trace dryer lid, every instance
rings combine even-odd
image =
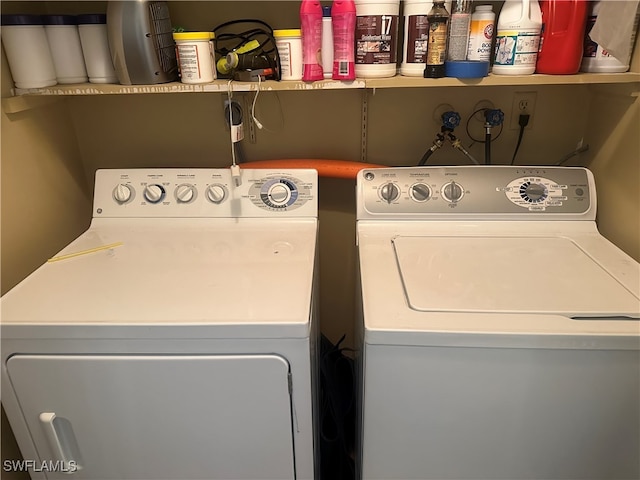
[[[410,308],[416,311],[557,314],[572,317],[640,317],[640,298],[630,291],[574,242],[565,237],[420,237],[400,236],[392,240],[406,298]]]

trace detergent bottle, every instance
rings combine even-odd
[[[587,0],[541,0],[540,5],[543,23],[536,67],[536,73],[549,74],[574,74],[579,71],[582,59],[583,43],[587,19],[588,5]]]
[[[540,7],[537,0],[506,0],[498,18],[494,64],[492,71],[494,74],[521,75],[533,74],[535,70],[540,41],[542,18]]]

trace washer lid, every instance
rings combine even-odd
[[[392,241],[407,301],[411,309],[419,311],[509,313],[537,313],[558,314],[570,317],[621,317],[639,318],[640,300],[637,295],[627,289],[613,276],[570,239],[561,237],[440,237],[396,237]]]

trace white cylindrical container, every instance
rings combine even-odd
[[[84,60],[90,83],[118,83],[118,79],[113,64],[109,48],[106,23],[106,14],[83,14],[77,16],[78,24],[78,30],[81,42]]]
[[[182,83],[194,84],[211,83],[216,77],[213,47],[212,39],[214,38],[213,32],[174,32],[173,36],[176,46],[176,54],[178,62],[179,74]]]
[[[399,7],[399,0],[355,0],[356,10],[355,47],[355,69],[356,77],[367,78],[392,77],[396,74],[396,66]]]
[[[81,43],[77,25],[77,17],[73,15],[44,15],[45,29],[56,73],[57,82],[61,84],[84,83],[88,81]]]
[[[630,41],[631,47],[628,57],[622,61],[611,55],[598,44],[591,39],[589,34],[597,19],[600,8],[603,3],[602,1],[595,1],[590,3],[586,29],[583,56],[580,68],[581,72],[600,73],[621,73],[629,71],[631,55],[635,39],[640,13],[640,8],[636,13],[634,24]]]
[[[433,6],[433,0],[405,0],[403,9],[404,19],[404,33],[403,58],[400,69],[400,74],[404,76],[423,76],[426,60],[428,36],[428,21],[427,16]],[[451,11],[451,0],[445,2],[446,11]]]
[[[333,52],[334,48],[333,41],[333,35],[331,11],[331,6],[329,5],[323,7],[322,32],[322,49],[321,53],[324,78],[332,78],[333,62]]]
[[[284,29],[282,30],[274,30],[273,34],[280,59],[281,75],[281,80],[302,80],[303,68],[303,61],[301,29]]]
[[[490,61],[492,52],[492,45],[495,26],[495,16],[492,5],[477,5],[471,19],[470,33],[467,56],[467,60],[480,61]]]
[[[537,0],[505,0],[498,21],[494,63],[492,71],[495,74],[518,75],[526,75],[535,73],[538,50],[539,50],[542,21],[541,9]]]
[[[16,87],[24,89],[48,87],[57,84],[55,69],[44,27],[42,15],[2,15],[0,32],[10,70]]]

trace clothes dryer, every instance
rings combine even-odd
[[[317,336],[315,289],[317,221],[317,173],[312,170],[242,170],[238,186],[227,169],[174,169],[99,170],[96,175],[93,218],[88,230],[2,298],[2,402],[32,478],[45,479],[313,479],[316,418],[315,362]]]
[[[640,265],[602,236],[596,228],[596,190],[592,174],[584,168],[471,166],[394,168],[360,171],[357,181],[357,235],[362,305],[360,376],[360,478],[368,480],[449,479],[630,479],[640,477]]]

